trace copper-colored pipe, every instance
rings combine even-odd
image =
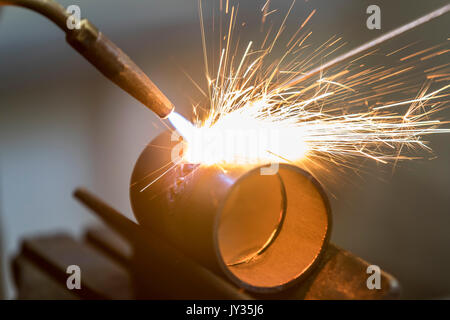
[[[305,279],[319,263],[329,241],[331,230],[331,209],[326,195],[319,183],[308,173],[298,167],[280,163],[278,173],[274,175],[260,175],[260,168],[230,167],[206,166],[171,162],[171,155],[177,141],[171,141],[171,134],[167,131],[156,138],[145,148],[135,165],[131,179],[130,200],[136,218],[144,229],[165,239],[184,253],[217,274],[226,276],[238,286],[255,293],[272,293],[282,291]]]
[[[0,0],[0,5],[12,5],[24,7],[39,13],[43,15],[52,21],[66,33],[66,41],[105,76],[131,95],[155,113],[161,118],[165,118],[173,111],[174,107],[169,100],[134,62],[118,47],[86,19],[81,20],[79,29],[71,29],[67,28],[67,20],[70,16],[61,5],[52,0]]]

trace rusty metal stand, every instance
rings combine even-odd
[[[106,228],[91,228],[86,231],[83,241],[78,241],[64,234],[60,234],[35,237],[24,240],[20,252],[14,259],[12,264],[17,291],[17,299],[136,299],[140,297],[135,290],[133,280],[133,251],[130,245],[111,230]],[[380,290],[369,290],[366,285],[367,275],[366,270],[369,263],[357,257],[350,253],[331,244],[328,248],[322,261],[312,275],[298,286],[278,294],[255,296],[251,298],[264,299],[393,299],[398,297],[399,289],[397,281],[390,275],[382,271]],[[67,290],[66,285],[66,280],[68,276],[65,269],[72,264],[78,264],[82,271],[81,290]],[[158,274],[149,274],[148,277],[158,277]]]

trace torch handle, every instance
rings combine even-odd
[[[165,118],[171,113],[174,108],[173,104],[169,100],[147,76],[125,53],[104,35],[97,30],[95,26],[85,19],[81,21],[78,27],[70,30],[67,26],[67,20],[70,16],[65,9],[58,2],[51,0],[0,0],[0,5],[13,5],[27,8],[43,15],[52,21],[66,33],[66,41],[104,75],[113,82],[158,115],[161,118]]]
[[[80,29],[66,30],[66,41],[93,65],[105,76],[146,106],[157,114],[160,118],[166,118],[172,111],[174,107],[170,101],[135,63],[118,47],[103,34],[96,29],[94,25],[87,20],[81,20]]]

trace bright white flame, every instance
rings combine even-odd
[[[287,122],[282,125],[267,118],[259,119],[250,113],[254,108],[244,108],[221,117],[214,125],[206,127],[195,127],[179,114],[172,113],[169,119],[186,141],[185,151],[182,158],[191,163],[199,163],[208,165],[219,164],[231,164],[248,165],[265,164],[275,162],[291,162],[301,160],[307,153],[308,147],[302,140],[301,129]]]
[[[194,125],[179,114],[177,112],[173,111],[168,117],[168,119],[171,123],[186,141],[187,141],[191,140],[191,138],[195,129]]]
[[[228,33],[220,41],[217,63],[208,64],[205,30],[201,19],[202,39],[208,90],[204,90],[194,82],[196,86],[207,99],[207,108],[194,109],[195,126],[175,112],[168,117],[186,141],[183,157],[187,162],[207,164],[260,164],[278,162],[306,162],[310,160],[327,161],[349,167],[356,157],[373,159],[381,163],[411,158],[404,153],[418,148],[429,150],[422,138],[426,135],[450,132],[449,128],[441,129],[437,126],[448,123],[431,119],[431,115],[442,109],[448,100],[450,84],[430,92],[432,82],[426,82],[420,90],[409,78],[405,72],[412,70],[417,73],[420,65],[411,66],[406,63],[368,67],[364,57],[373,53],[364,54],[347,64],[330,69],[316,77],[304,78],[305,73],[323,63],[324,59],[342,46],[341,39],[334,36],[317,48],[305,43],[311,32],[301,30],[314,13],[313,11],[285,46],[280,37],[285,28],[290,8],[276,33],[269,27],[262,43],[251,41],[241,47],[234,34],[236,23],[237,7],[232,6],[230,13],[226,17]],[[401,100],[396,99],[401,92],[411,92],[416,87],[418,95],[412,99],[409,95]],[[278,57],[274,56],[275,44],[284,53]],[[439,77],[449,77],[444,73],[438,72]],[[431,71],[446,65],[431,67]],[[208,71],[214,69],[215,77]]]

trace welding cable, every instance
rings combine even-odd
[[[60,28],[64,31],[66,31],[66,22],[69,16],[64,7],[58,3],[54,1],[48,0],[0,0],[0,5],[9,5],[23,7],[39,13],[46,17],[53,22]]]
[[[162,118],[168,117],[174,109],[173,105],[170,101],[147,76],[125,53],[111,41],[91,23],[85,19],[81,20],[75,28],[69,28],[66,23],[71,16],[65,8],[55,1],[51,0],[0,0],[0,5],[12,5],[27,8],[43,15],[53,22],[66,33],[66,41],[104,75],[113,82]]]

